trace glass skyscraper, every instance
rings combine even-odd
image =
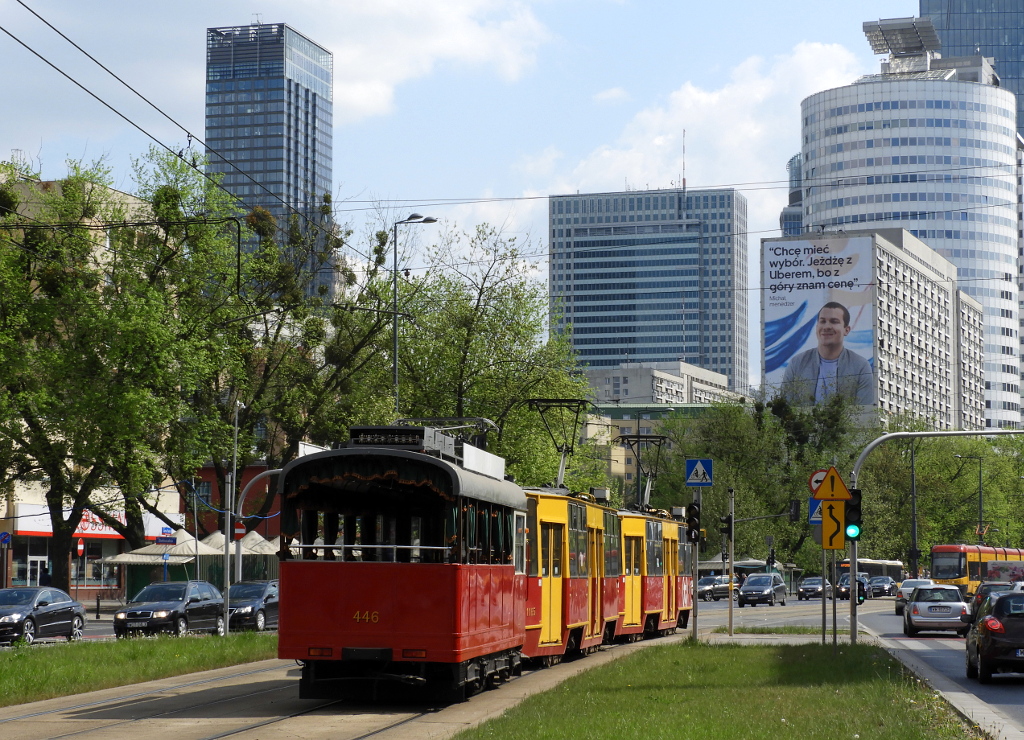
[[[1017,95],[1017,130],[1024,133],[1024,49],[1024,4],[1019,0],[920,0],[920,15],[931,19],[938,35],[943,56],[964,57],[979,55],[994,58],[994,65],[1002,86]]]
[[[224,188],[237,197],[247,211],[259,205],[272,213],[283,230],[293,217],[303,231],[321,234],[331,218],[320,211],[324,196],[332,192],[333,54],[285,24],[258,24],[207,29],[206,136],[209,172],[221,174]]]
[[[689,190],[671,189],[551,196],[549,200],[549,286],[555,330],[572,326],[572,341],[580,363],[593,368],[617,366],[624,362],[684,362],[727,375],[731,389],[743,394],[748,392],[747,202],[735,189]]]

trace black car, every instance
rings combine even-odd
[[[157,582],[145,587],[122,609],[116,612],[114,618],[114,629],[116,637],[121,638],[136,634],[168,633],[181,637],[191,631],[209,631],[217,635],[223,635],[225,631],[223,612],[224,603],[220,593],[213,585],[205,581],[188,581],[184,582]]]
[[[250,628],[261,631],[269,627],[276,628],[278,621],[278,580],[268,580],[266,581],[240,581],[231,585],[228,590],[230,619],[229,624],[231,629]]]
[[[37,638],[54,637],[64,637],[71,641],[81,639],[86,617],[85,607],[60,589],[50,587],[15,587],[0,589],[0,643],[9,643],[20,640],[29,645]]]
[[[869,582],[870,590],[870,596],[895,596],[898,586],[894,579],[888,576],[876,576],[871,578]]]
[[[1024,672],[1024,592],[1016,591],[996,592],[990,593],[973,614],[963,614],[960,619],[970,625],[966,638],[966,674],[968,678],[976,678],[982,683],[989,683],[996,672]]]
[[[1009,591],[1013,589],[1015,583],[1007,581],[987,581],[981,583],[978,589],[970,601],[972,605],[973,611],[977,612],[978,608],[984,600],[990,593],[998,591]]]
[[[812,598],[822,598],[824,593],[824,597],[830,599],[834,598],[831,584],[826,580],[819,577],[807,577],[801,580],[798,590],[798,600],[808,600]]]
[[[837,597],[842,600],[848,600],[850,597],[850,578],[848,573],[844,573],[840,578],[837,589]],[[868,577],[866,573],[858,573],[857,580],[860,592],[864,594],[865,598],[871,598],[871,590]]]

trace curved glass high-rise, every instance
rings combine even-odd
[[[905,228],[957,266],[960,287],[983,305],[984,314],[984,372],[987,427],[1019,427],[1021,416],[1018,304],[1017,120],[1015,96],[997,85],[990,63],[979,56],[965,59],[940,58],[934,53],[937,43],[927,21],[902,19],[864,25],[877,53],[884,46],[892,53],[881,74],[864,77],[853,84],[813,94],[802,102],[803,134],[804,230],[810,232],[873,228]]]

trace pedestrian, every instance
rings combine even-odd
[[[43,567],[40,573],[38,581],[39,586],[43,587],[50,586],[52,582],[51,576],[47,568]]]

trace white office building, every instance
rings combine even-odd
[[[803,226],[805,235],[855,229],[906,229],[956,266],[958,286],[982,306],[984,314],[983,369],[985,426],[1015,429],[1021,422],[1019,309],[1017,276],[1021,226],[1017,203],[1019,166],[1015,95],[1001,87],[990,58],[941,58],[938,38],[928,20],[910,18],[865,23],[865,31],[876,53],[889,55],[880,74],[863,77],[853,84],[817,93],[803,100]],[[919,277],[937,290],[945,289],[927,269]],[[892,337],[898,344],[921,338],[910,326],[910,335]]]

